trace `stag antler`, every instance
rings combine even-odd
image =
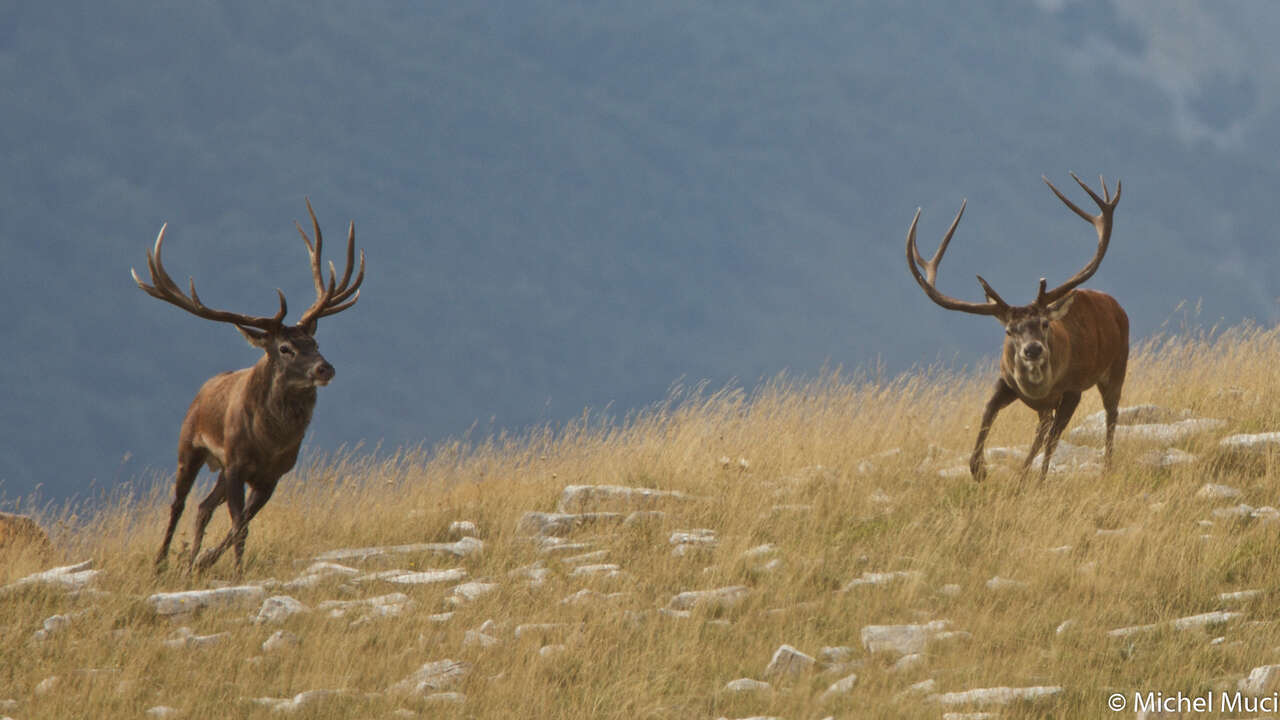
[[[283,292],[277,288],[281,309],[272,317],[253,316],[208,308],[201,301],[196,292],[193,278],[189,280],[189,294],[184,294],[168,274],[162,264],[161,253],[167,222],[160,229],[153,251],[147,251],[147,262],[153,285],[148,285],[141,280],[135,270],[131,269],[132,277],[140,288],[152,296],[181,308],[197,316],[210,320],[232,323],[243,328],[250,327],[265,331],[278,329],[287,311],[287,305]]]
[[[345,269],[340,282],[336,282],[336,270],[331,260],[329,264],[329,282],[325,285],[321,266],[322,234],[308,197],[306,204],[312,221],[315,238],[314,244],[299,223],[295,224],[307,247],[317,295],[315,302],[303,314],[296,325],[313,334],[320,318],[338,313],[354,305],[359,300],[359,288],[363,280],[365,268],[365,253],[361,249],[359,270],[354,283],[348,287],[354,263],[354,223],[349,224]]]
[[[1101,209],[1099,215],[1090,215],[1072,202],[1049,181],[1047,177],[1041,177],[1056,196],[1076,214],[1094,226],[1098,235],[1098,245],[1094,257],[1078,272],[1062,284],[1050,291],[1045,291],[1046,281],[1041,279],[1036,303],[1044,307],[1062,298],[1075,288],[1090,278],[1097,270],[1108,248],[1112,228],[1114,211],[1120,199],[1122,188],[1120,180],[1116,182],[1116,191],[1114,197],[1110,195],[1105,179],[1100,175],[1099,179],[1102,187],[1103,195],[1099,196],[1073,173],[1069,174],[1079,184]]]
[[[1000,315],[1010,307],[989,285],[981,276],[977,277],[988,299],[987,302],[978,303],[959,300],[943,294],[936,289],[937,268],[948,246],[966,207],[967,200],[962,202],[959,210],[932,258],[927,262],[919,252],[916,245],[916,227],[922,211],[917,209],[907,235],[907,257],[909,269],[924,292],[937,304],[947,309],[982,315]],[[918,265],[924,268],[923,276]]]

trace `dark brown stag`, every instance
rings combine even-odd
[[[1112,198],[1103,179],[1101,197],[1072,173],[1071,177],[1086,191],[1101,210],[1094,216],[1079,208],[1046,178],[1042,179],[1062,202],[1097,229],[1098,243],[1094,257],[1078,272],[1053,290],[1046,290],[1046,279],[1040,278],[1037,297],[1030,305],[1010,306],[979,275],[977,279],[985,292],[986,302],[965,302],[940,293],[935,286],[938,265],[964,212],[964,202],[932,258],[926,261],[916,248],[916,226],[921,213],[918,209],[907,235],[906,252],[910,271],[929,298],[945,309],[995,317],[1006,329],[1001,359],[1001,375],[984,411],[970,466],[975,481],[985,478],[984,444],[996,414],[1018,398],[1039,414],[1038,429],[1022,470],[1027,471],[1043,445],[1042,481],[1047,474],[1053,453],[1085,390],[1097,385],[1106,414],[1105,463],[1110,466],[1118,407],[1125,375],[1129,348],[1127,315],[1115,299],[1104,292],[1077,288],[1094,274],[1107,251],[1116,207],[1122,194],[1119,181]]]
[[[320,353],[314,337],[319,319],[345,310],[357,302],[364,273],[364,254],[361,250],[359,270],[351,283],[354,260],[354,223],[349,227],[345,269],[339,282],[331,261],[328,282],[324,281],[321,261],[322,235],[309,199],[306,204],[314,227],[314,244],[299,224],[297,228],[307,246],[317,298],[292,327],[282,322],[287,310],[285,295],[278,289],[280,308],[273,317],[258,317],[208,308],[200,301],[192,279],[185,295],[163,267],[161,256],[165,227],[161,228],[152,252],[146,254],[152,284],[145,284],[134,271],[132,276],[142,291],[204,319],[233,324],[250,344],[264,351],[263,357],[252,367],[217,375],[204,383],[186,413],[180,430],[174,498],[169,521],[156,561],[157,569],[165,567],[172,538],[194,480],[203,464],[220,473],[211,492],[199,505],[190,557],[191,569],[207,569],[227,548],[234,545],[237,568],[241,564],[249,523],[270,498],[280,477],[294,465],[316,401],[317,387],[329,384],[336,372]],[[205,529],[215,508],[226,501],[233,526],[221,543],[198,558]],[[244,488],[250,489],[247,505]]]

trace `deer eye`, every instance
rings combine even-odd
[[[279,353],[286,356],[294,354],[294,350],[290,345],[286,344],[281,344],[278,348]]]
[[[1046,319],[1041,321],[1041,327],[1042,329],[1046,329],[1048,328],[1050,324],[1049,320]]]

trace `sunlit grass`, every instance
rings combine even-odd
[[[993,373],[929,369],[886,380],[830,371],[817,379],[778,378],[751,389],[676,388],[660,406],[614,421],[593,418],[483,441],[395,451],[340,450],[308,457],[252,525],[243,577],[227,557],[202,578],[173,569],[156,577],[151,564],[167,514],[168,486],[115,495],[93,511],[47,510],[39,518],[55,539],[57,558],[23,552],[4,554],[3,583],[58,563],[93,559],[99,592],[79,596],[37,587],[0,596],[0,700],[16,699],[15,718],[137,717],[154,705],[172,706],[186,717],[272,717],[248,699],[328,688],[350,692],[296,712],[295,717],[390,717],[399,710],[423,717],[674,718],[767,715],[786,717],[940,717],[944,709],[903,694],[911,684],[932,678],[938,693],[994,686],[1061,685],[1062,695],[1000,709],[1001,717],[1097,717],[1110,692],[1229,689],[1254,666],[1276,662],[1280,524],[1211,518],[1217,503],[1194,496],[1206,481],[1239,487],[1250,506],[1276,505],[1274,462],[1216,462],[1213,446],[1223,433],[1280,430],[1280,334],[1246,325],[1221,332],[1162,337],[1135,348],[1122,404],[1153,403],[1227,421],[1227,429],[1180,443],[1206,460],[1161,471],[1137,462],[1151,446],[1120,442],[1112,474],[1021,481],[1001,467],[982,485],[917,469],[932,445],[962,453],[970,448]],[[462,559],[420,553],[362,565],[362,569],[464,567],[470,579],[495,582],[499,590],[455,608],[449,586],[346,585],[336,578],[288,593],[314,610],[274,627],[248,622],[255,609],[207,611],[180,621],[197,634],[229,633],[216,647],[172,649],[163,644],[178,625],[154,615],[142,600],[152,593],[268,579],[293,580],[319,552],[337,548],[447,541],[454,520],[476,522],[486,543],[482,553]],[[570,537],[606,551],[625,574],[611,578],[576,577],[562,555],[545,555],[515,528],[525,511],[554,511],[561,489],[572,484],[616,484],[681,491],[694,499],[658,503],[665,516],[631,526],[587,526]],[[931,645],[922,664],[904,671],[861,648],[863,626],[947,620],[960,635]],[[772,653],[784,642],[814,656],[825,646],[854,647],[852,667],[779,681],[769,693],[730,693],[723,686],[739,677],[761,678]],[[429,704],[385,692],[425,662],[447,658],[471,662],[463,705]],[[360,624],[314,609],[324,600],[358,598],[404,591],[415,604],[406,614]],[[675,617],[659,612],[677,592],[732,586],[751,588],[741,605]],[[1106,631],[1224,609],[1244,610],[1245,620],[1194,630],[1163,628],[1118,639]],[[988,446],[1027,444],[1034,431],[1034,414],[1017,405],[999,417]],[[668,540],[673,530],[714,529],[715,548],[676,557]],[[882,586],[840,589],[862,573],[897,570],[920,574]],[[295,651],[266,654],[259,647],[279,626],[302,638]],[[46,617],[76,613],[70,625],[41,643],[31,639]],[[497,646],[467,645],[464,635],[492,619]],[[860,677],[853,692],[821,701],[826,686],[852,672]],[[561,602],[584,587],[621,596],[579,604]],[[539,562],[548,570],[539,588],[511,572]],[[516,625],[558,623],[555,630],[514,638]],[[1254,600],[1226,603],[1219,592],[1262,589]],[[1026,586],[993,592],[985,583],[998,575]],[[220,511],[205,542],[217,542],[229,527]],[[1088,393],[1077,418],[1101,409],[1096,393]],[[743,553],[767,542],[778,549],[756,560]],[[176,551],[191,537],[189,516],[174,541]],[[52,675],[60,682],[42,695],[35,688]],[[565,647],[548,658],[538,650],[554,643]],[[453,610],[446,623],[428,616]]]

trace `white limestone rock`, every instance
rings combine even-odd
[[[267,707],[275,712],[288,713],[294,713],[304,709],[311,709],[324,702],[335,698],[349,695],[350,691],[343,689],[319,689],[301,692],[290,698],[259,697],[249,699],[254,704]]]
[[[1240,680],[1237,685],[1240,692],[1252,696],[1265,696],[1270,695],[1280,690],[1280,665],[1272,664],[1253,668],[1248,676]]]
[[[399,615],[413,604],[408,596],[402,593],[393,593],[370,598],[355,600],[330,600],[321,602],[317,608],[328,612],[329,617],[338,618],[346,616],[350,611],[357,610],[365,611],[365,618],[394,616]]]
[[[614,512],[563,513],[551,513],[530,511],[523,515],[517,525],[517,532],[527,535],[552,536],[563,536],[578,528],[589,525],[605,525],[622,523],[626,518],[625,514]]]
[[[323,561],[318,561],[312,563],[299,577],[282,585],[284,589],[291,590],[315,586],[327,579],[336,577],[351,578],[361,574],[357,569],[335,563]]]
[[[156,718],[162,720],[179,717],[182,713],[176,708],[162,705],[158,705],[147,709],[143,714],[149,718]]]
[[[309,612],[309,608],[291,596],[281,595],[267,598],[263,603],[258,613],[253,619],[254,624],[268,623],[273,624],[282,622],[294,615]]]
[[[419,554],[428,553],[448,555],[460,558],[468,557],[482,552],[484,547],[483,541],[473,537],[464,537],[456,541],[448,543],[421,543],[387,546],[336,549],[319,554],[314,559],[321,562],[352,561],[362,562],[368,559],[400,554]]]
[[[737,606],[750,594],[750,590],[745,586],[731,586],[716,589],[697,591],[686,591],[678,594],[672,598],[669,604],[669,608],[675,610],[689,610],[698,606],[725,609]]]
[[[471,602],[491,593],[499,589],[500,584],[480,581],[472,581],[455,586],[452,590],[450,601],[456,604]]]
[[[33,633],[32,640],[38,642],[42,642],[61,631],[72,624],[74,617],[83,614],[83,613],[65,614],[56,614],[45,619],[42,624],[42,627]]]
[[[1191,464],[1200,459],[1198,455],[1173,447],[1167,447],[1160,449],[1154,449],[1145,453],[1138,458],[1139,464],[1149,467],[1160,469],[1166,469],[1174,466]]]
[[[1212,500],[1230,500],[1238,498],[1243,495],[1242,491],[1237,488],[1222,484],[1208,483],[1202,485],[1195,495],[1198,498]]]
[[[197,635],[188,627],[184,626],[178,628],[171,637],[162,642],[167,647],[176,649],[189,648],[201,648],[214,646],[220,644],[231,636],[228,632],[223,632],[206,635]]]
[[[463,568],[453,568],[442,570],[409,571],[400,569],[382,571],[363,575],[353,579],[353,582],[362,583],[373,581],[381,581],[404,585],[426,585],[459,581],[467,578],[467,571]]]
[[[1237,591],[1220,593],[1217,597],[1221,602],[1246,602],[1257,598],[1263,596],[1263,591],[1255,589]]]
[[[101,571],[91,569],[93,561],[89,560],[71,565],[57,567],[27,576],[12,582],[0,589],[0,595],[4,594],[23,587],[33,585],[50,585],[70,591],[83,590]]]
[[[927,698],[932,702],[944,705],[974,705],[978,706],[1007,705],[1022,701],[1034,701],[1054,696],[1062,692],[1062,686],[1033,686],[1029,687],[1002,687],[982,688],[959,692],[937,694]]]
[[[870,625],[862,628],[860,635],[864,647],[868,652],[875,653],[885,652],[906,655],[923,652],[929,642],[948,630],[950,622],[946,620],[937,620],[923,624],[883,625]]]
[[[1245,455],[1259,455],[1273,451],[1280,450],[1280,432],[1265,432],[1267,433],[1235,434],[1222,438],[1219,442],[1219,449],[1231,453],[1237,453]]]
[[[858,587],[869,586],[884,586],[899,580],[917,581],[923,577],[923,573],[916,571],[889,571],[887,572],[864,572],[860,577],[852,579],[841,588],[840,592],[846,592]]]
[[[301,639],[296,635],[284,630],[276,630],[271,636],[264,641],[261,647],[262,651],[266,653],[277,653],[293,649],[299,647],[301,643]]]
[[[426,663],[409,676],[389,688],[389,692],[397,694],[423,696],[432,692],[446,690],[458,684],[469,672],[471,668],[470,663],[446,659]]]
[[[1025,582],[993,575],[985,584],[988,590],[995,592],[1001,592],[1025,590],[1030,586]]]
[[[579,512],[606,507],[616,510],[650,509],[662,502],[688,500],[690,497],[678,491],[668,491],[645,488],[614,485],[572,485],[564,488],[557,506],[558,512]]]
[[[1207,626],[1231,622],[1244,617],[1244,613],[1235,611],[1214,611],[1176,619],[1171,623],[1175,629],[1182,630],[1199,629]]]
[[[466,703],[466,695],[462,693],[454,691],[446,691],[427,694],[422,699],[424,703],[438,705],[461,705]]]
[[[740,678],[728,682],[725,686],[725,690],[735,693],[760,692],[772,691],[772,687],[769,683],[749,678]]]
[[[819,698],[820,702],[825,702],[837,697],[846,695],[852,691],[857,683],[859,677],[855,674],[850,674],[830,685],[822,694]]]
[[[457,539],[461,539],[467,537],[478,538],[481,534],[475,522],[467,520],[458,520],[451,523],[447,531],[449,536]]]
[[[624,574],[619,565],[611,563],[583,565],[575,568],[569,573],[570,577],[581,577],[585,576],[594,577],[606,577],[604,578],[618,577]]]
[[[257,585],[245,585],[208,589],[154,594],[145,600],[157,615],[170,616],[206,608],[226,608],[252,606],[263,601],[266,595],[265,589]]]
[[[804,653],[789,645],[783,644],[776,650],[764,671],[763,676],[767,678],[778,677],[796,677],[812,670],[816,664],[815,658]]]
[[[926,656],[922,653],[912,653],[900,657],[890,668],[890,672],[899,673],[905,673],[910,672],[924,665],[926,661]]]
[[[498,644],[499,640],[495,637],[481,630],[467,630],[464,635],[463,646],[468,647],[481,647],[483,648],[492,647]]]

